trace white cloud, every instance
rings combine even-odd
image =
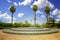
[[[24,16],[24,13],[18,13],[18,15],[17,16],[21,18],[22,17]]]
[[[19,5],[24,5],[22,6],[30,5],[30,3],[34,0],[25,0],[22,2],[18,2]]]
[[[47,18],[43,15],[39,16],[42,18]]]
[[[52,14],[52,12],[50,12],[50,17],[53,18],[54,18]]]
[[[25,1],[21,2],[22,3],[20,4],[25,6],[26,5],[31,5],[29,4],[33,1],[31,0],[23,0]]]
[[[12,3],[16,6],[18,6],[18,3],[14,2]]]
[[[56,9],[54,11],[53,9],[52,15],[56,15],[60,14],[60,10]]]
[[[11,23],[11,16],[6,13],[2,14],[0,14],[0,18],[4,18],[6,20]],[[13,18],[14,22],[16,19],[14,16]]]
[[[34,0],[25,0],[22,2],[13,2],[10,0],[8,0],[6,1],[10,3],[11,2],[16,6],[20,5],[18,6],[24,5],[22,6],[30,5],[30,3]]]
[[[29,6],[32,8],[33,6],[34,5]]]
[[[36,13],[38,14],[42,14],[44,13],[38,10]]]
[[[58,16],[56,17],[60,19],[60,15],[56,15]]]
[[[10,6],[7,8],[10,9],[12,7]]]
[[[54,6],[51,2],[48,2],[48,6],[51,8],[55,7]]]
[[[55,19],[57,23],[58,21],[59,23],[60,19]]]
[[[36,5],[41,8],[46,8],[44,7],[49,6],[51,8],[53,8],[55,6],[49,2],[47,1],[49,0],[37,0],[39,1],[34,1],[33,5]],[[31,7],[32,7],[32,6],[31,5]]]
[[[0,13],[1,15],[1,10]]]
[[[46,22],[46,18],[39,18],[38,23],[41,24],[45,24]]]
[[[12,0],[8,0],[6,1],[10,3],[11,1]]]
[[[38,21],[38,23],[43,24],[47,23],[46,22],[46,16],[45,15],[41,15]]]
[[[4,17],[6,14],[5,12],[4,14],[0,14],[0,18]]]
[[[56,9],[54,11],[53,9],[52,15],[56,15],[59,20],[60,18],[60,10]]]
[[[19,6],[22,5],[21,2],[18,2]]]

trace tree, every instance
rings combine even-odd
[[[47,6],[46,5],[45,11],[47,15],[46,18],[47,16],[47,27],[49,22],[48,21],[48,20],[50,13],[50,8]]]
[[[49,22],[54,23],[57,21],[55,19],[50,17],[49,20]]]
[[[59,24],[60,22],[60,21],[58,22]]]
[[[12,17],[11,22],[13,26],[13,15],[16,10],[17,9],[13,6],[11,6],[10,11],[12,13]]]
[[[24,21],[26,22],[22,25],[25,27],[30,27],[31,25],[28,21]]]
[[[54,28],[56,20],[55,19],[50,17],[49,19],[49,23],[52,25],[49,26],[53,26]]]
[[[35,12],[34,15],[34,26],[36,26],[36,12],[38,9],[39,8],[35,5],[33,5],[33,11]]]

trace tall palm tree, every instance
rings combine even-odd
[[[12,16],[11,22],[13,26],[13,15],[16,10],[17,9],[13,6],[11,6],[10,11],[12,14],[11,18]]]
[[[47,28],[48,26],[49,21],[48,21],[50,13],[50,8],[47,6],[46,5],[45,11],[47,15],[46,18],[47,16]]]
[[[36,26],[36,12],[38,9],[37,5],[33,5],[33,11],[35,12],[34,15],[34,26]]]

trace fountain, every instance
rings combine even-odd
[[[45,28],[35,27],[18,27],[20,28],[15,28],[7,29],[3,29],[4,34],[5,33],[14,34],[46,34],[55,33],[59,31],[56,29]]]

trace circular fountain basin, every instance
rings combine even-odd
[[[26,27],[24,28],[11,28],[11,30],[18,31],[28,31],[26,30],[31,31],[47,31],[51,29],[47,28],[32,28],[34,27],[30,28],[31,27],[27,28]]]
[[[7,29],[3,29],[4,34],[5,33],[16,34],[47,34],[54,33],[58,32],[58,29],[55,29],[43,28],[31,27],[23,27],[21,28],[15,28]]]

